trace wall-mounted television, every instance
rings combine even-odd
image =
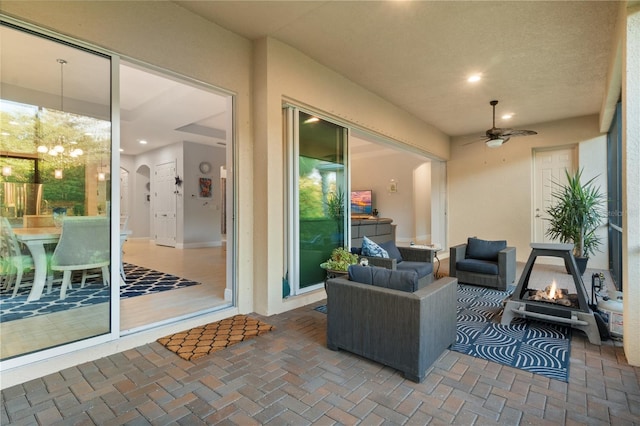
[[[350,204],[351,202],[351,215],[372,215],[373,210],[372,203],[372,190],[352,190],[351,193]]]

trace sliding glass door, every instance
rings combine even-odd
[[[1,361],[7,359],[109,333],[111,329],[109,271],[110,257],[110,200],[112,127],[111,122],[111,58],[20,29],[3,22],[0,26],[1,53],[0,68],[2,91],[0,100],[1,150],[2,174],[0,186],[0,295]]]
[[[289,198],[288,278],[293,292],[298,293],[316,288],[324,282],[326,273],[319,265],[330,257],[333,248],[345,246],[347,239],[347,208],[346,197],[348,185],[347,160],[347,129],[341,126],[292,107],[285,109],[289,141],[289,176],[288,189],[290,194]]]

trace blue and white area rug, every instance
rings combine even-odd
[[[569,370],[571,328],[563,325],[515,318],[510,325],[501,325],[500,320],[503,309],[503,301],[514,289],[513,285],[509,291],[499,291],[475,286],[460,284],[458,288],[457,315],[457,338],[452,350],[558,380],[568,382]]]
[[[60,291],[59,284],[54,284],[51,294],[46,294],[46,287],[41,298],[37,301],[27,302],[27,298],[30,290],[30,284],[20,288],[16,297],[12,298],[13,287],[10,291],[0,290],[0,322],[5,322],[72,309],[109,302],[110,288],[103,286],[101,277],[88,279],[84,288],[80,288],[79,284],[68,290],[65,300],[59,300]],[[127,278],[126,283],[120,287],[120,298],[122,299],[145,295],[182,288],[200,284],[200,283],[142,267],[124,263],[124,270]],[[73,281],[78,283],[80,275]]]

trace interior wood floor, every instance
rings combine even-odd
[[[175,275],[202,283],[196,286],[121,300],[120,305],[121,332],[125,333],[160,322],[225,305],[224,294],[226,283],[226,250],[221,247],[190,249],[180,249],[158,246],[146,240],[128,240],[124,246],[124,262]],[[4,359],[108,333],[110,313],[106,303],[2,323],[0,323],[0,358]]]
[[[125,241],[123,258],[125,262],[167,273],[202,283],[196,286],[121,300],[121,331],[134,330],[158,322],[225,305],[224,294],[226,283],[226,250],[222,247],[179,249],[156,245],[147,240],[134,240]]]

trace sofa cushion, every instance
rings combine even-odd
[[[401,271],[415,271],[419,279],[433,273],[433,264],[428,262],[404,261],[396,266],[396,270]]]
[[[396,263],[398,264],[403,261],[401,254],[394,241],[392,240],[380,244],[378,245],[388,253],[388,257],[392,259],[396,259]]]
[[[384,268],[354,265],[348,267],[349,279],[356,282],[396,290],[408,292],[414,292],[418,290],[418,277],[415,271],[404,271],[392,270]]]
[[[498,275],[499,271],[498,264],[499,263],[485,260],[473,259],[464,259],[456,262],[456,269],[462,271],[470,272],[493,275]]]
[[[370,239],[364,236],[362,244],[362,255],[375,257],[390,258],[386,250],[385,250],[376,243]]]
[[[507,243],[506,240],[490,241],[474,238],[468,238],[467,246],[465,256],[467,258],[492,261],[497,261],[499,252],[507,247]]]

